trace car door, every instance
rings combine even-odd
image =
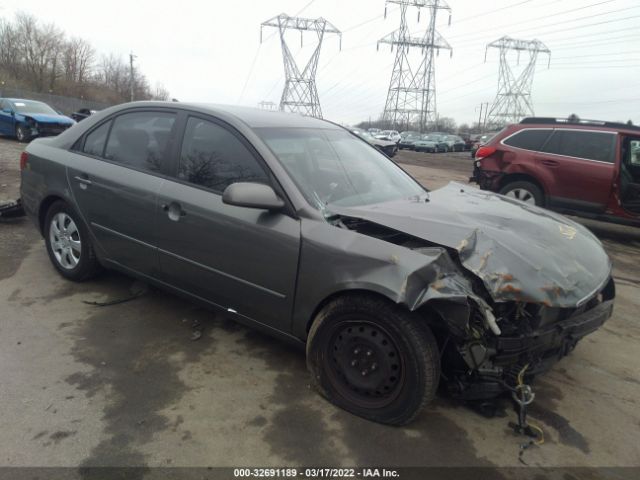
[[[569,129],[555,129],[551,136],[536,155],[535,160],[547,180],[548,197],[550,206],[594,212],[604,212],[613,185],[616,144],[616,132]]]
[[[14,126],[15,120],[13,112],[13,108],[10,103],[5,98],[0,101],[0,134],[7,135],[14,135]]]
[[[236,131],[227,125],[212,118],[191,116],[186,120],[182,142],[175,148],[176,174],[175,181],[165,181],[160,188],[158,224],[160,265],[164,281],[239,315],[258,321],[282,331],[289,331],[295,290],[300,242],[300,222],[285,213],[227,205],[222,202],[222,191],[234,181],[272,183],[271,174],[250,144]]]
[[[166,167],[166,154],[176,121],[176,112],[159,109],[150,111],[138,110],[128,110],[101,124],[89,132],[71,155],[67,176],[76,204],[93,234],[107,261],[135,272],[154,277],[158,277],[157,237],[155,216],[158,190],[164,181],[163,177]]]

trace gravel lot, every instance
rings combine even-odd
[[[128,296],[133,281],[112,272],[86,284],[72,284],[57,276],[47,257],[42,239],[28,220],[20,220],[0,225],[0,466],[92,466],[96,465],[187,466],[302,466],[376,465],[393,466],[519,466],[518,453],[521,440],[508,429],[507,422],[516,418],[508,400],[500,416],[488,419],[442,395],[409,428],[388,428],[356,418],[330,405],[309,389],[303,353],[173,296],[155,290],[131,302],[105,307],[90,306],[83,301],[106,301]],[[536,398],[529,414],[546,432],[546,443],[523,454],[527,464],[539,466],[640,466],[640,425],[639,286],[640,230],[589,222],[614,260],[618,294],[614,317],[535,384]],[[395,159],[429,188],[437,188],[452,180],[466,182],[472,166],[469,155],[402,152]],[[18,160],[22,145],[0,138],[0,201],[16,198],[19,184]],[[192,341],[193,329],[202,330],[202,338]]]

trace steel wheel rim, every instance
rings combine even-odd
[[[58,264],[64,269],[71,270],[77,266],[80,260],[81,252],[81,242],[80,233],[73,219],[67,214],[63,212],[59,212],[52,217],[49,230],[49,239],[52,252]]]
[[[24,140],[25,135],[23,130],[22,127],[19,126],[17,129],[16,133],[17,139],[21,141]]]
[[[536,204],[534,194],[528,190],[521,188],[517,188],[512,190],[511,190],[504,195],[515,199],[525,203]]]
[[[369,408],[382,408],[397,398],[404,382],[405,371],[404,360],[396,343],[387,331],[374,323],[358,319],[340,322],[332,329],[324,358],[327,363],[328,379],[341,396],[360,407]]]

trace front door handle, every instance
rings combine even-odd
[[[179,221],[180,218],[186,215],[186,213],[178,202],[172,202],[168,203],[162,203],[161,206],[162,210],[167,213],[170,220],[175,221]]]
[[[78,175],[74,177],[79,183],[80,184],[80,188],[85,189],[89,186],[92,185],[92,182],[85,173],[81,175]]]

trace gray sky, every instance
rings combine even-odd
[[[16,10],[29,12],[46,22],[54,22],[66,32],[89,40],[100,53],[114,53],[126,57],[131,49],[138,57],[136,63],[153,83],[160,82],[179,100],[254,105],[261,101],[279,102],[284,80],[280,43],[274,29],[265,29],[263,44],[259,42],[260,23],[282,12],[292,15],[304,8],[300,16],[326,18],[343,32],[341,52],[336,35],[325,36],[317,77],[318,90],[325,118],[346,123],[355,123],[368,117],[377,118],[383,109],[394,56],[385,44],[376,52],[376,40],[399,27],[398,7],[391,4],[384,20],[385,0],[234,0],[184,1],[112,0],[107,2],[23,0],[16,2],[0,0],[0,15],[11,18]],[[436,61],[437,106],[439,115],[452,117],[459,123],[477,120],[479,103],[492,101],[496,93],[498,74],[498,50],[491,50],[484,63],[485,44],[504,35],[525,39],[537,38],[546,44],[552,52],[550,69],[545,55],[539,59],[533,85],[533,101],[536,115],[565,116],[573,112],[584,118],[640,122],[640,0],[447,0],[453,12],[451,26],[446,12],[438,16],[438,30],[454,48],[452,58],[443,51]],[[305,33],[302,50],[298,32],[292,32],[288,40],[300,64],[304,64],[314,45],[314,33]],[[408,15],[412,33],[426,28],[426,11],[418,24],[416,11]]]

